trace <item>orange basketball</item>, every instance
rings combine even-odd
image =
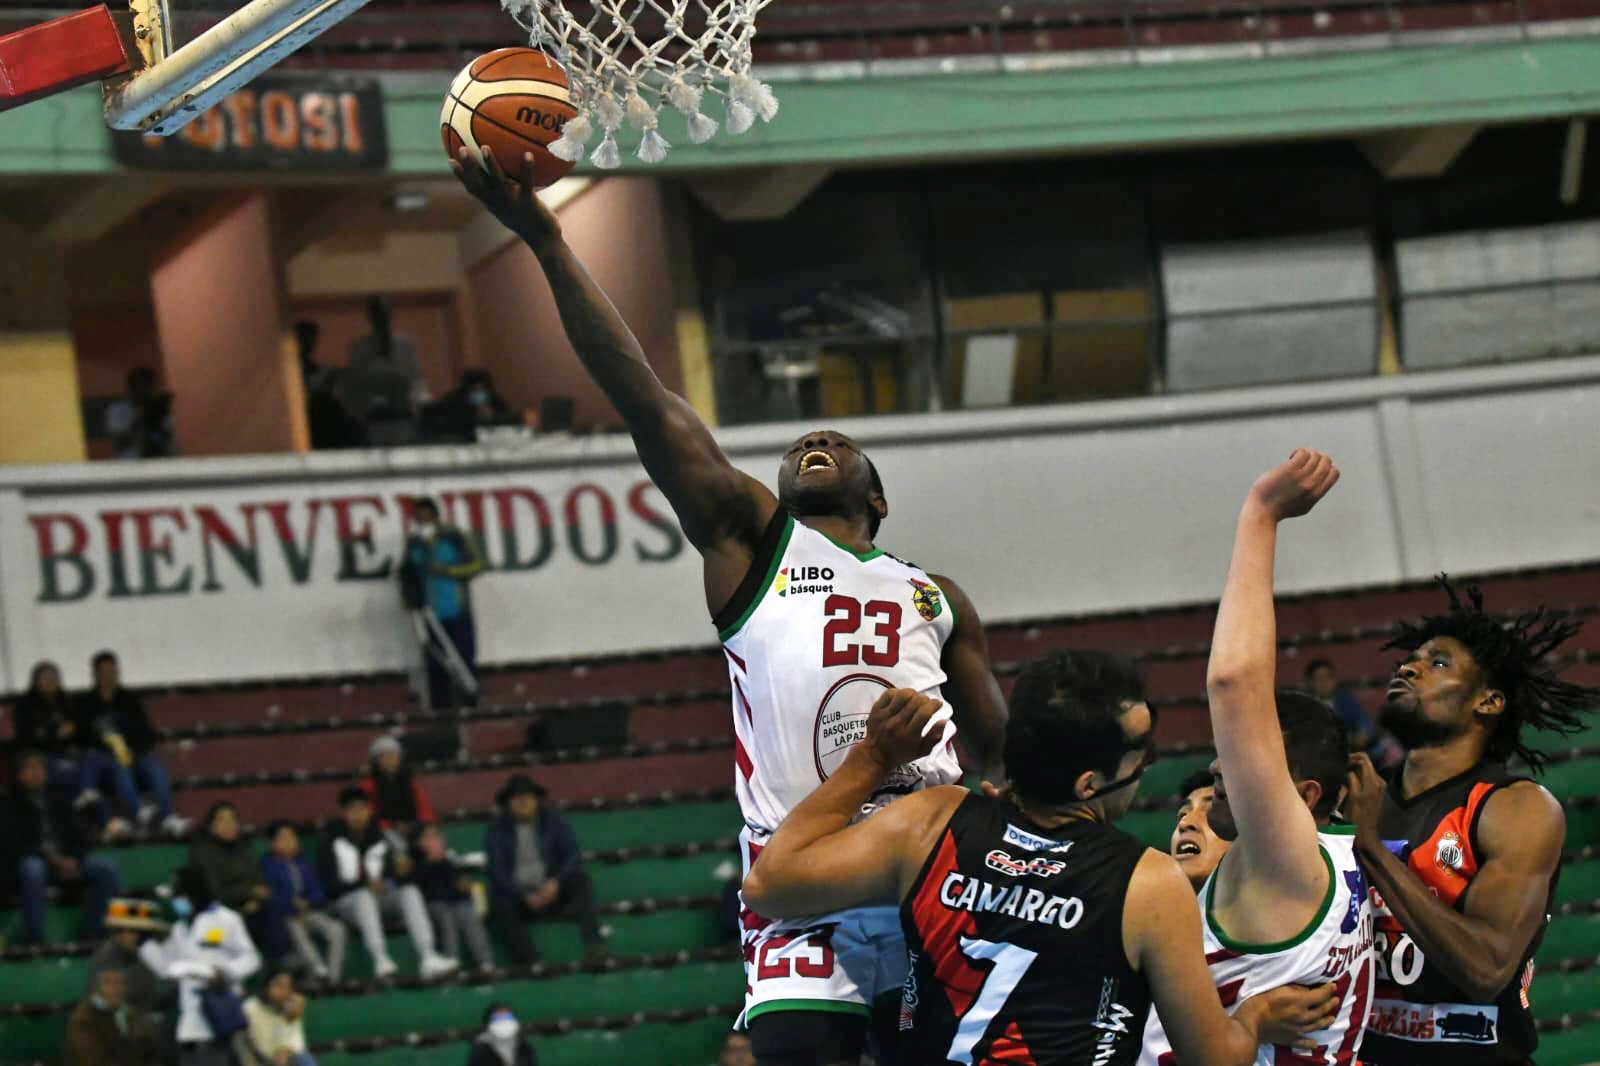
[[[524,155],[531,151],[534,158],[534,183],[543,188],[570,172],[575,163],[554,157],[545,146],[559,138],[567,121],[578,113],[571,101],[570,83],[564,67],[538,50],[518,47],[495,50],[473,60],[452,82],[441,113],[441,133],[448,156],[455,159],[462,144],[481,165],[480,146],[487,146],[504,172],[513,178],[521,174]]]

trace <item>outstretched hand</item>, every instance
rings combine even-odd
[[[507,175],[500,167],[492,151],[486,146],[481,148],[482,166],[478,165],[464,145],[450,163],[453,172],[467,190],[500,222],[537,250],[539,246],[551,243],[560,238],[561,230],[555,215],[537,196],[537,188],[533,181],[534,161],[531,153],[524,154],[519,175],[514,178]]]
[[[872,708],[867,721],[866,733],[862,743],[886,771],[925,756],[945,739],[945,730],[950,713],[941,700],[926,696],[914,689],[889,689],[882,694]]]
[[[1341,474],[1328,455],[1314,450],[1301,448],[1295,450],[1287,461],[1260,476],[1251,489],[1251,499],[1265,510],[1276,522],[1306,514],[1332,489]]]
[[[1316,1046],[1304,1035],[1332,1027],[1341,1003],[1334,984],[1326,983],[1318,986],[1285,985],[1251,997],[1242,1004],[1236,1017],[1249,1016],[1256,1026],[1260,1043],[1307,1049]]]

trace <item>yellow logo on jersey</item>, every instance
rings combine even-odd
[[[788,583],[788,572],[787,568],[782,568],[778,572],[773,586],[774,590],[779,597],[785,596]]]
[[[942,591],[930,582],[923,582],[916,579],[909,579],[909,583],[913,586],[913,603],[921,617],[927,621],[934,621],[942,612]]]

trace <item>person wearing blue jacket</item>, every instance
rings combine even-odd
[[[414,607],[430,607],[442,630],[473,676],[477,676],[477,642],[469,583],[485,570],[485,559],[472,535],[442,522],[438,505],[431,498],[419,497],[412,502],[413,528],[405,543],[405,552],[400,574],[404,598]],[[476,694],[460,692],[443,660],[437,632],[428,637],[436,652],[425,655],[430,703],[433,710],[443,710],[476,703]]]
[[[302,854],[299,836],[292,823],[278,820],[267,827],[268,850],[261,858],[261,872],[271,894],[261,918],[269,957],[274,964],[294,955],[320,980],[339,981],[342,974],[348,932],[343,923],[323,910],[328,900],[314,864]],[[312,933],[318,934],[325,942],[326,954],[316,946]]]
[[[511,776],[496,798],[502,813],[488,827],[485,840],[491,895],[491,925],[498,939],[504,944],[517,965],[528,965],[539,959],[530,930],[535,922],[557,916],[576,919],[588,959],[604,954],[591,878],[584,872],[579,844],[568,821],[544,802],[548,792],[524,773]]]

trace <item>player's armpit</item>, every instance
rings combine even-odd
[[[1141,859],[1129,884],[1123,912],[1123,939],[1129,962],[1147,978],[1154,1003],[1177,1060],[1187,1066],[1246,1066],[1255,1060],[1259,1038],[1249,1024],[1230,1017],[1223,1009],[1205,962],[1199,912],[1191,885],[1172,857],[1149,849]]]
[[[956,807],[969,794],[959,787],[947,786],[919,791],[896,799],[867,819],[803,839],[783,836],[783,826],[761,853],[742,885],[745,904],[757,913],[772,919],[798,918],[875,902],[897,902],[920,868],[938,833],[942,831]],[[812,796],[816,797],[845,771],[845,765]]]
[[[955,616],[955,627],[944,647],[942,665],[948,679],[947,694],[955,722],[975,758],[979,759],[981,772],[995,776],[1001,772],[1001,757],[1008,714],[1004,695],[995,677],[982,621],[964,591],[948,577],[931,574]]]
[[[1479,1002],[1488,1002],[1514,978],[1526,950],[1545,919],[1550,883],[1559,863],[1566,821],[1559,801],[1534,781],[1506,786],[1492,795],[1479,816],[1476,838],[1481,853],[1479,868],[1456,910],[1438,898],[1400,860],[1378,846],[1362,848],[1363,863],[1386,904],[1429,961]]]

